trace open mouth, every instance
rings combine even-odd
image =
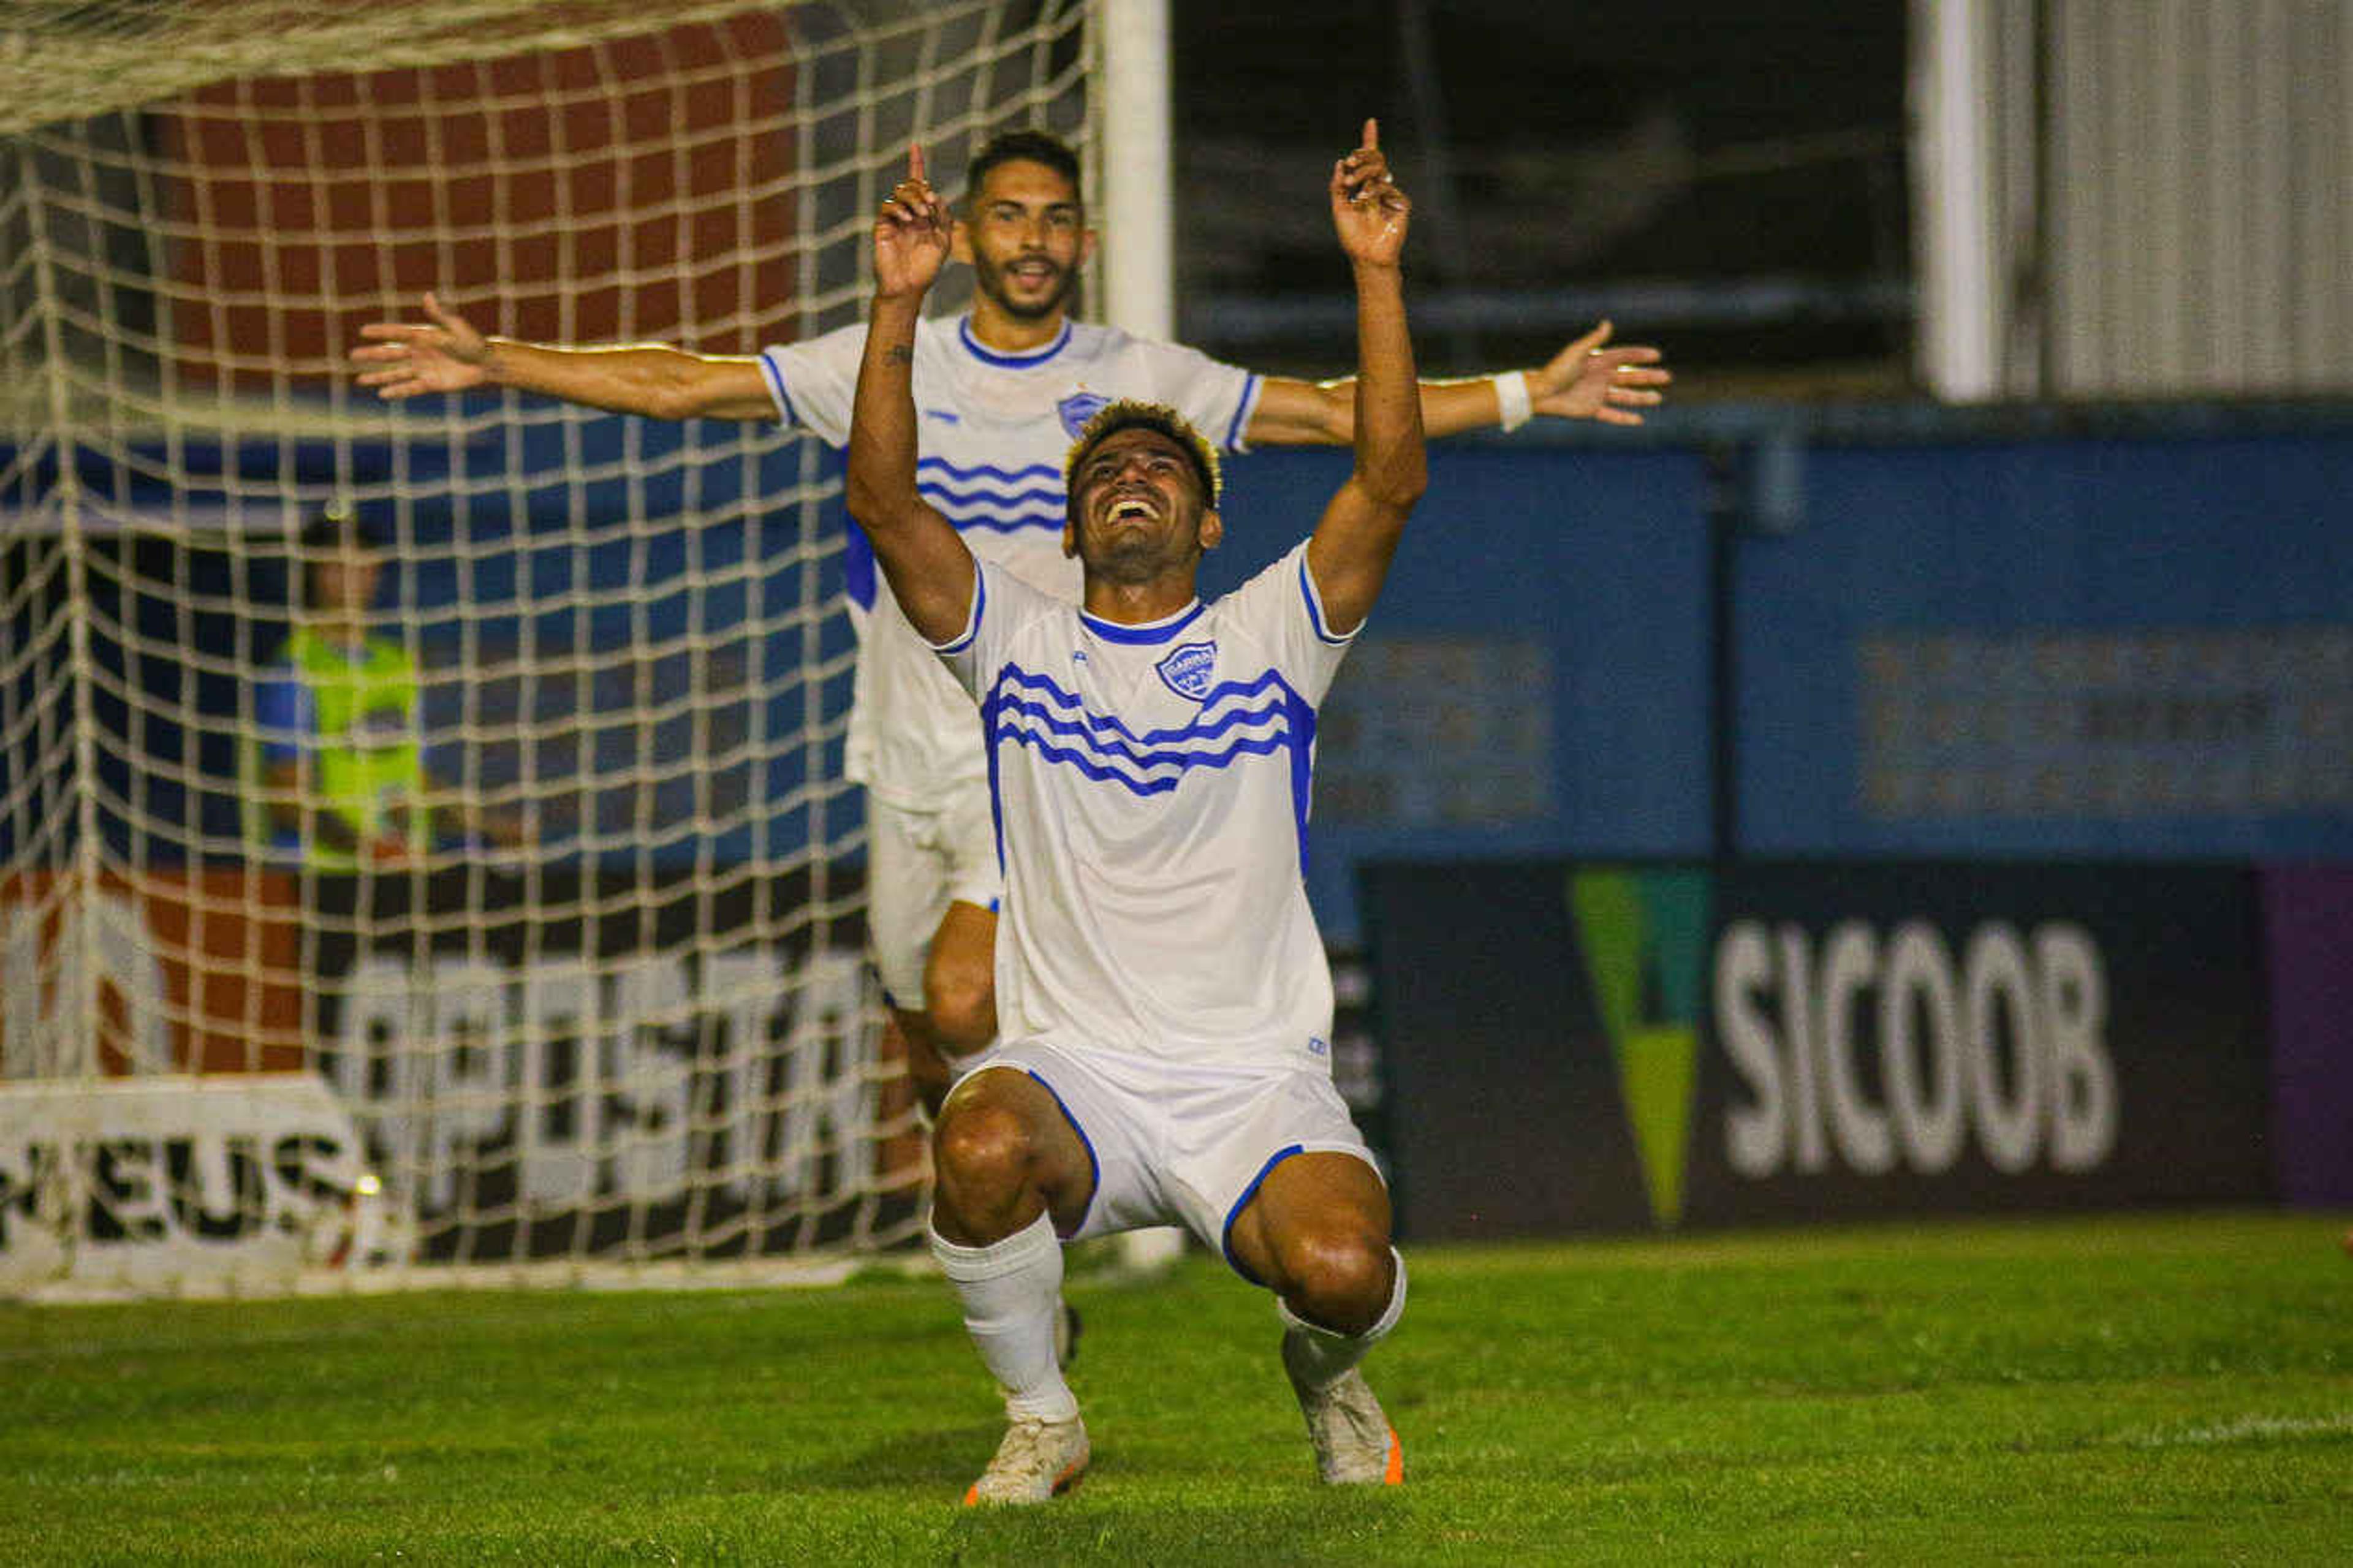
[[[1060,269],[1050,262],[1039,260],[1017,262],[1008,269],[1010,276],[1019,282],[1033,287],[1050,285],[1059,275]]]
[[[1106,522],[1116,522],[1131,520],[1147,521],[1155,521],[1158,515],[1157,508],[1151,500],[1140,497],[1127,496],[1113,500],[1107,509],[1104,515]]]

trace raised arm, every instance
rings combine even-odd
[[[1642,409],[1658,405],[1672,377],[1654,346],[1609,344],[1613,327],[1607,320],[1566,346],[1544,367],[1470,378],[1421,380],[1418,384],[1425,433],[1434,438],[1487,427],[1512,431],[1534,416],[1588,419],[1624,426],[1642,424]],[[1264,382],[1245,436],[1254,445],[1346,444],[1354,438],[1355,378],[1314,382],[1269,376]]]
[[[947,258],[952,230],[950,209],[925,180],[922,149],[911,148],[907,175],[883,203],[873,230],[876,289],[855,395],[848,450],[846,500],[851,515],[864,528],[895,597],[916,631],[934,644],[949,642],[963,632],[970,618],[977,572],[973,558],[955,531],[917,491],[916,416],[912,374],[916,329],[923,297]]]
[[[360,328],[367,344],[352,352],[353,363],[368,367],[357,379],[388,400],[486,386],[518,388],[608,411],[673,419],[701,416],[744,420],[775,420],[779,415],[755,357],[697,354],[658,344],[575,348],[537,344],[485,335],[427,292],[422,302],[427,323],[377,322]]]
[[[1351,633],[1364,622],[1378,595],[1407,518],[1427,486],[1427,471],[1422,412],[1404,304],[1399,255],[1409,220],[1410,203],[1394,183],[1377,146],[1377,122],[1367,120],[1360,147],[1335,164],[1328,190],[1335,227],[1352,268],[1356,300],[1359,373],[1354,384],[1354,468],[1326,508],[1308,545],[1307,558],[1328,627],[1335,633]]]

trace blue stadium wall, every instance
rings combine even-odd
[[[1468,681],[1448,712],[1411,688],[1397,700],[1423,709],[1422,741],[1326,734],[1324,785],[1370,773],[1385,785],[1322,793],[1312,890],[1335,938],[1354,936],[1352,866],[1360,859],[1569,854],[1588,858],[1848,856],[2298,859],[2353,857],[2353,412],[2119,413],[1969,417],[1915,410],[1861,429],[1807,431],[1763,421],[1617,440],[1444,446],[1386,595],[1334,700],[1377,706],[1396,692],[1358,679],[1386,641],[1436,647],[1435,666]],[[1270,517],[1304,528],[1345,468],[1338,453],[1259,454],[1230,468],[1229,555],[1259,553]],[[1449,795],[1447,721],[1475,748],[1508,752],[1540,728],[1543,751],[1506,755],[1503,770],[1542,769],[1538,799]]]
[[[1637,434],[1573,432],[1443,445],[1381,606],[1325,708],[1311,891],[1335,941],[1355,941],[1354,867],[1366,858],[1570,855],[1590,858],[1845,856],[2353,859],[2353,408],[1960,415],[1915,409],[1808,426],[1795,414],[1691,415]],[[647,624],[715,629],[743,599],[677,587],[682,573],[761,548],[740,528],[617,544],[576,560],[560,546],[562,487],[549,487],[522,513],[424,519],[491,552],[473,590],[511,594],[518,574],[585,573],[586,588],[664,579]],[[1209,586],[1230,586],[1309,528],[1347,463],[1337,451],[1265,451],[1231,465],[1228,548],[1211,562]],[[220,781],[201,813],[233,833],[235,755],[225,742],[121,719],[117,790],[177,788],[140,779],[132,746]],[[283,623],[207,614],[195,623],[214,657],[263,653]],[[591,445],[645,453],[698,440],[696,431],[617,419],[591,426]],[[672,482],[706,506],[765,479],[715,454]],[[411,574],[406,612],[443,622],[461,584],[447,571]],[[565,647],[628,632],[557,618],[510,628]],[[177,693],[181,674],[108,647],[97,650],[134,684]],[[721,856],[786,847],[796,826],[777,821],[711,847]],[[159,637],[177,624],[169,605],[135,594],[121,613]],[[234,713],[235,688],[209,673],[195,687],[204,710]],[[505,451],[497,442],[459,457],[478,485]],[[797,593],[799,567],[777,557],[773,593]],[[185,805],[151,795],[145,811],[181,819]]]

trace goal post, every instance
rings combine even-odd
[[[0,20],[0,1290],[263,1289],[366,1261],[375,1282],[824,1263],[902,1245],[920,1232],[923,1141],[863,962],[863,810],[840,769],[854,646],[843,599],[839,458],[771,426],[627,419],[508,393],[382,405],[344,361],[364,321],[413,318],[428,289],[485,330],[572,343],[647,341],[737,353],[858,319],[871,216],[917,138],[952,174],[996,131],[1039,123],[1090,143],[1089,89],[1118,0],[882,0],[744,5],[423,0],[353,12],[245,0],[96,0]],[[364,650],[317,632],[323,554],[377,546],[383,562]],[[364,750],[348,832],[302,837],[305,791]],[[329,656],[368,668],[322,698],[295,670]]]

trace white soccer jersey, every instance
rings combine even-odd
[[[996,953],[1000,1035],[1181,1059],[1329,1067],[1332,983],[1303,884],[1316,710],[1349,644],[1326,631],[1302,543],[1231,595],[1141,627],[1102,621],[983,562],[967,629],[938,653],[981,706],[1008,894]]]
[[[1050,345],[1022,355],[995,353],[973,337],[968,316],[919,322],[912,375],[918,415],[918,489],[982,558],[1008,565],[1034,585],[1076,600],[1080,570],[1060,550],[1066,505],[1061,467],[1070,444],[1089,416],[1109,401],[1134,397],[1173,405],[1201,430],[1238,452],[1259,392],[1259,377],[1185,347],[1143,340],[1113,328],[1071,321]],[[847,744],[846,772],[888,803],[914,810],[934,809],[960,786],[976,786],[986,766],[971,705],[923,644],[881,582],[862,533],[853,533],[848,577],[860,647]],[[838,447],[846,445],[866,328],[857,324],[802,343],[769,348],[759,357],[783,419]]]

